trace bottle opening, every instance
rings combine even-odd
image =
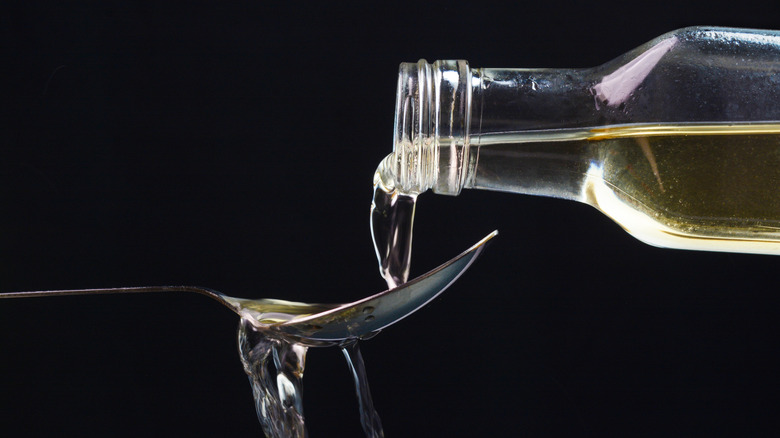
[[[396,188],[405,193],[418,194],[430,189],[439,194],[457,195],[464,185],[469,141],[469,129],[471,114],[471,74],[467,61],[437,61],[430,65],[425,59],[415,63],[403,63],[400,67],[397,94],[394,133],[394,152],[391,156]]]

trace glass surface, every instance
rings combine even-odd
[[[670,32],[599,67],[580,69],[530,69],[462,68],[465,61],[401,64],[397,99],[395,149],[380,165],[380,179],[400,192],[417,194],[430,188],[437,193],[457,195],[462,187],[555,197],[585,202],[601,210],[634,236],[653,245],[683,249],[780,254],[780,117],[780,32],[694,26]]]

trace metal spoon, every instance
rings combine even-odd
[[[259,328],[276,332],[295,338],[297,342],[310,346],[329,345],[351,339],[365,338],[413,313],[444,291],[466,270],[485,247],[485,243],[498,234],[494,231],[457,257],[415,279],[391,289],[348,304],[311,304],[272,299],[245,299],[231,297],[211,289],[191,286],[164,286],[69,290],[29,291],[23,292],[0,292],[0,298],[16,298],[73,295],[160,292],[193,292],[207,296],[221,303]]]

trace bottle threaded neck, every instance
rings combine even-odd
[[[464,185],[466,169],[471,111],[471,73],[466,61],[436,61],[432,65],[421,59],[418,63],[404,63],[400,65],[395,114],[393,168],[398,189],[405,193],[418,194],[430,189],[439,194],[457,195]]]

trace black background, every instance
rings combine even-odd
[[[6,3],[0,16],[4,69],[0,147],[0,291],[180,284],[203,285],[240,297],[270,297],[319,302],[347,302],[385,288],[378,274],[367,225],[372,175],[378,161],[390,151],[397,68],[401,61],[463,58],[474,67],[585,67],[600,64],[672,29],[697,24],[780,29],[778,7],[744,2],[698,6],[656,2],[614,3],[483,2],[434,4],[368,3],[356,7],[290,2],[187,2],[176,6],[147,2]],[[727,434],[754,436],[775,428],[780,398],[777,257],[664,250],[642,245],[589,206],[558,200],[468,191],[455,198],[424,194],[418,205],[412,276],[420,274],[455,255],[495,228],[502,233],[466,275],[432,305],[362,345],[374,396],[388,436],[681,436]],[[151,294],[0,301],[0,429],[2,436],[258,436],[262,434],[235,346],[236,316],[202,296]],[[357,407],[346,367],[337,349],[310,350],[305,379],[305,410],[311,436],[361,436]]]

